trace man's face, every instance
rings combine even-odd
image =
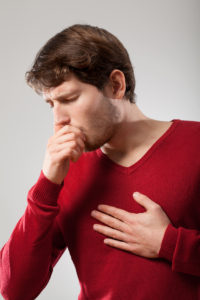
[[[43,95],[45,100],[51,105],[53,110],[55,131],[59,130],[63,126],[69,124],[82,130],[86,138],[85,147],[85,152],[97,149],[109,141],[114,135],[118,118],[118,112],[117,108],[113,103],[113,99],[108,98],[106,94],[99,91],[95,86],[81,82],[73,75],[66,81],[56,87],[44,90]]]

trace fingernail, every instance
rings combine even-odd
[[[91,213],[91,216],[95,216],[96,215],[96,211],[94,209]]]
[[[138,192],[134,192],[133,195],[135,197],[139,197],[140,195],[140,193]]]

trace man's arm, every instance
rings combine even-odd
[[[61,199],[62,187],[70,165],[70,160],[76,162],[82,154],[85,147],[84,143],[85,137],[80,129],[69,125],[64,126],[54,124],[54,135],[49,138],[42,170],[39,178],[36,184],[29,191],[27,200],[28,204],[24,214],[18,222],[12,233],[10,238],[0,252],[0,291],[6,300],[33,300],[44,289],[50,278],[54,266],[68,245],[66,245],[56,218],[60,212],[59,199]]]
[[[52,274],[53,268],[67,247],[62,236],[56,217],[59,213],[58,198],[61,194],[63,184],[59,185],[47,180],[42,171],[36,184],[32,187],[28,193],[27,200],[28,204],[24,214],[17,223],[8,241],[3,247],[0,252],[0,291],[5,300],[31,300],[37,297],[47,284]]]
[[[162,242],[160,250],[158,254],[160,258],[164,258],[172,263],[172,270],[176,272],[181,272],[197,276],[200,276],[200,231],[196,230],[188,229],[182,227],[176,228],[171,224],[169,224],[165,232]]]

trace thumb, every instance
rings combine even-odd
[[[64,125],[60,125],[54,124],[54,129],[53,127],[54,131],[53,129],[55,135],[63,126]]]
[[[150,199],[150,198],[145,195],[138,192],[134,192],[133,195],[134,198],[137,203],[138,203],[142,206],[147,210],[151,209],[154,205],[155,207],[155,202]]]

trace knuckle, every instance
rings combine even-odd
[[[152,203],[152,207],[155,211],[159,211],[161,208],[159,204],[155,203],[153,205]]]
[[[76,133],[72,132],[71,134],[70,132],[70,135],[73,139],[76,138]]]
[[[118,236],[116,231],[115,230],[112,234],[112,237],[116,239],[117,239]]]
[[[68,124],[64,126],[66,128],[64,129],[68,131],[70,129],[70,125]]]
[[[136,253],[137,249],[137,248],[135,244],[131,244],[130,246],[130,250],[136,254],[137,252]]]
[[[108,222],[111,223],[108,225],[114,228],[115,226],[115,222],[113,221]]]
[[[136,224],[137,220],[136,221],[136,216],[135,218],[131,212],[130,218],[129,216],[128,220],[124,223],[127,223],[128,226]]]
[[[71,141],[70,144],[70,148],[73,149],[76,147],[76,141]]]
[[[69,156],[71,154],[72,150],[69,148],[68,148],[65,153],[66,156]]]
[[[71,154],[71,151],[69,149],[67,150],[62,154],[62,158],[69,158]]]
[[[124,240],[129,243],[133,242],[133,240],[130,234],[124,234]]]
[[[134,235],[135,232],[134,232],[133,228],[129,227],[126,231],[127,235],[128,235],[130,240],[131,240]]]
[[[128,226],[126,230],[127,234],[130,236],[132,236],[134,233],[134,231],[132,227],[130,226]]]
[[[78,140],[80,145],[83,147],[84,147],[84,141],[83,143],[82,139],[78,138],[80,139]]]

